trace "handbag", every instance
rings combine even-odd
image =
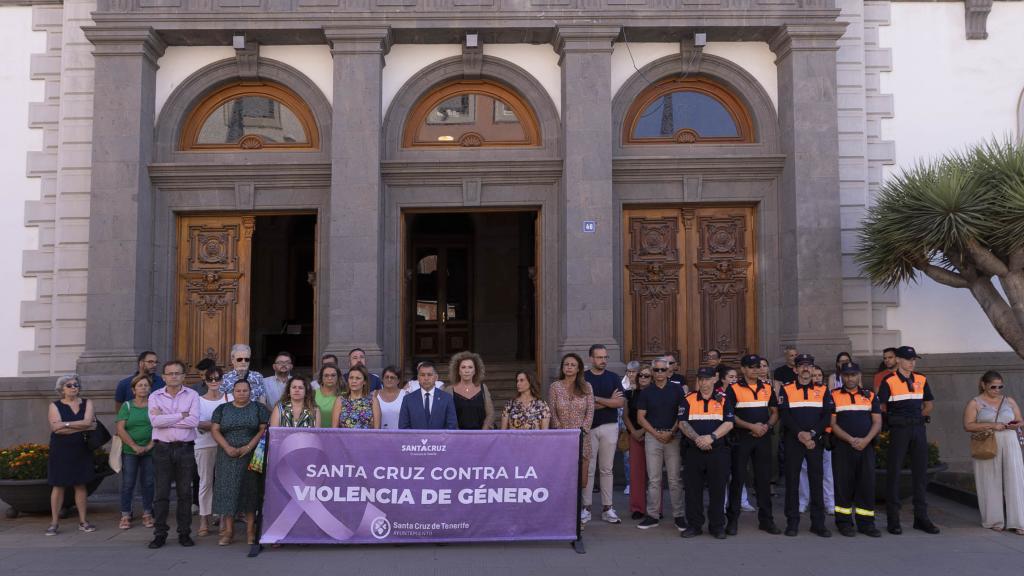
[[[998,451],[998,446],[994,431],[990,430],[976,432],[971,434],[971,455],[973,459],[980,460],[989,460],[994,458]],[[1005,398],[1004,397],[996,411],[996,417],[997,419]]]
[[[265,471],[265,461],[266,451],[267,433],[264,432],[253,451],[252,456],[248,465],[248,470],[261,474]]]
[[[629,449],[629,441],[630,435],[628,430],[624,429],[619,431],[619,434],[617,440],[617,450],[620,452],[627,452]]]
[[[83,438],[85,443],[91,451],[95,451],[101,448],[113,439],[110,432],[100,420],[94,419],[95,429],[83,432]]]
[[[111,441],[110,451],[108,457],[108,467],[116,473],[120,473],[122,468],[122,460],[121,456],[123,451],[123,441],[119,436],[115,434]],[[131,400],[125,403],[128,405],[129,416],[130,418],[131,406]]]

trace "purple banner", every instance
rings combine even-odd
[[[518,431],[397,431],[272,428],[269,435],[261,543],[351,544],[521,540],[575,540],[576,534],[578,481],[579,432],[574,430]]]

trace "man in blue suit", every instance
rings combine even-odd
[[[442,390],[435,389],[437,374],[434,364],[430,362],[421,362],[418,367],[417,378],[421,388],[404,397],[400,410],[399,429],[443,429],[454,430],[458,428],[453,397]]]

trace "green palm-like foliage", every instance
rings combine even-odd
[[[921,272],[941,283],[970,290],[1001,335],[1024,358],[1024,141],[994,140],[902,171],[884,185],[865,220],[856,260],[873,283],[890,289],[915,280]],[[1005,297],[996,290],[991,281],[993,276],[999,278]]]

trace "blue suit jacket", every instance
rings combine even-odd
[[[435,387],[431,392],[433,396],[429,418],[424,412],[422,391],[418,390],[404,397],[400,408],[399,429],[440,429],[456,430],[458,426],[454,404],[454,400],[451,395]]]

